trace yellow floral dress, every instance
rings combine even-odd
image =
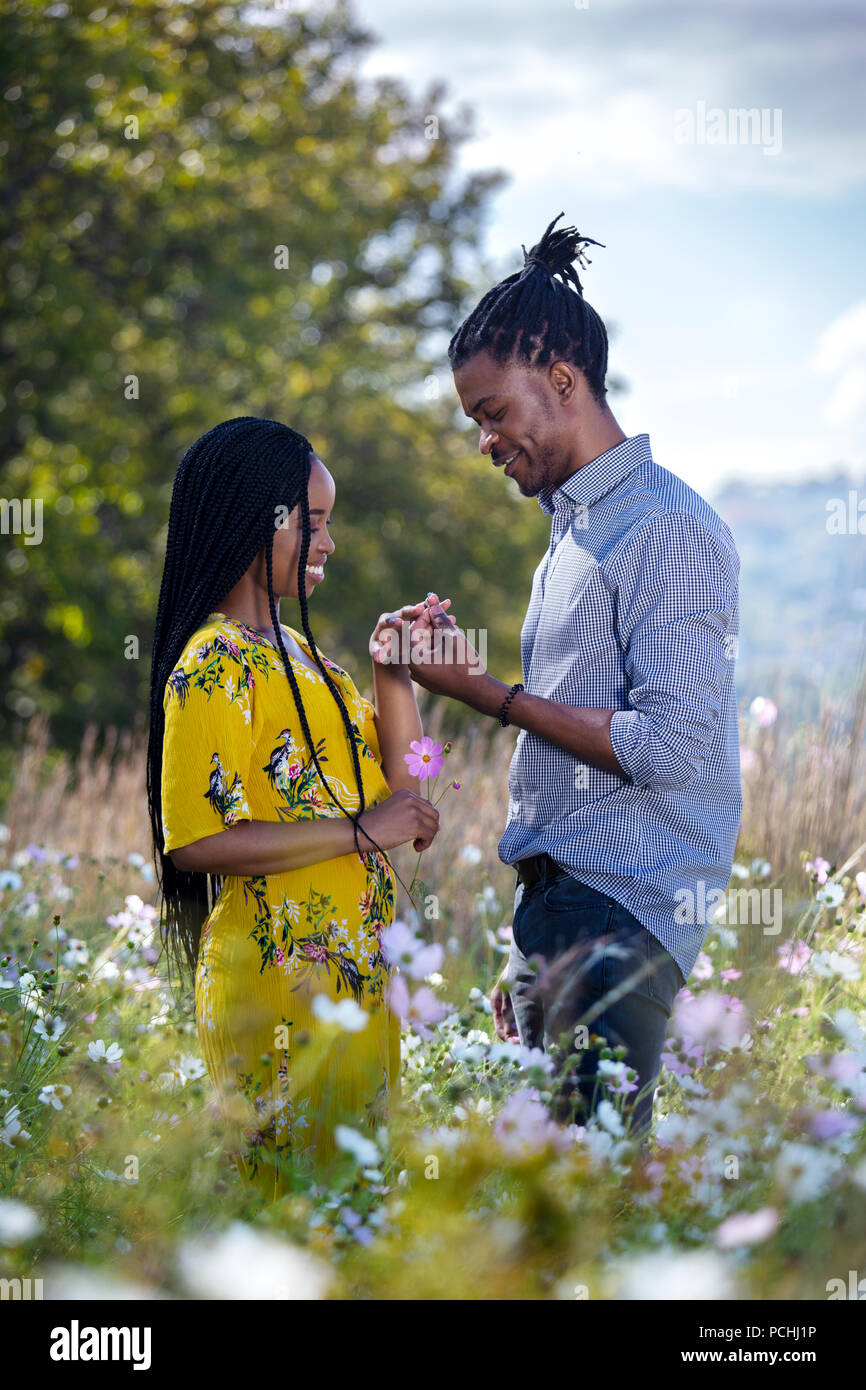
[[[394,876],[387,855],[355,852],[276,875],[225,876],[215,905],[203,928],[195,981],[197,1029],[203,1056],[228,1125],[239,1171],[272,1201],[290,1189],[292,1172],[318,1172],[337,1152],[333,1129],[341,1122],[357,1128],[381,1123],[399,1076],[399,1022],[388,1006],[389,969],[381,950],[381,932],[394,918]],[[266,637],[222,613],[213,612],[188,642],[165,687],[162,801],[166,853],[245,820],[294,822],[341,815],[322,784],[305,741],[280,652]],[[340,711],[321,674],[292,659],[316,753],[330,785],[348,810],[359,806],[351,751]],[[362,698],[346,671],[322,657],[349,711],[369,808],[391,795],[382,771],[372,704]],[[309,647],[302,633],[283,626],[306,652]]]

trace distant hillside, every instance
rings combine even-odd
[[[866,534],[833,534],[828,528],[828,502],[836,498],[850,519],[849,493],[865,503],[862,524],[866,530],[866,484],[842,473],[810,482],[762,484],[731,480],[710,500],[732,529],[741,559],[741,636],[737,687],[745,698],[783,686],[799,693],[818,686],[834,694],[851,688],[866,638]]]

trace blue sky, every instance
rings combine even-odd
[[[463,169],[503,168],[511,180],[494,198],[484,249],[502,275],[521,263],[520,242],[530,246],[557,212],[605,245],[582,277],[587,298],[618,331],[611,347],[611,370],[628,378],[631,390],[611,403],[627,433],[650,432],[655,457],[710,498],[729,475],[768,478],[821,477],[844,465],[857,478],[866,475],[866,279],[862,249],[866,242],[866,20],[860,0],[817,5],[796,0],[686,0],[589,0],[585,9],[571,0],[443,0],[421,6],[402,0],[354,0],[354,15],[379,39],[362,64],[365,74],[400,76],[418,96],[437,78],[448,84],[441,116],[468,104],[475,112],[476,136],[462,148]],[[728,112],[742,108],[766,111],[764,133],[733,141]],[[687,119],[715,143],[684,143]]]

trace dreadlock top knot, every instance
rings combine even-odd
[[[604,244],[582,235],[572,226],[553,230],[555,225],[565,213],[561,212],[549,225],[540,241],[527,252],[524,245],[524,271],[529,267],[540,266],[551,276],[560,275],[576,289],[578,293],[583,293],[582,286],[573,265],[575,261],[584,269],[590,262],[585,250],[588,245],[604,246]]]
[[[534,367],[543,367],[558,359],[570,362],[582,372],[598,402],[604,404],[608,351],[607,333],[601,317],[583,298],[583,289],[574,265],[589,265],[586,247],[605,245],[579,233],[574,226],[556,228],[556,223],[565,215],[562,211],[548,226],[540,240],[527,251],[523,246],[524,264],[520,271],[508,276],[487,292],[450,340],[448,351],[450,364],[455,371],[479,352],[487,352],[500,364],[513,359]]]

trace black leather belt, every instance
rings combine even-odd
[[[568,872],[545,853],[515,861],[514,866],[521,882],[528,887],[542,878],[549,880]]]

